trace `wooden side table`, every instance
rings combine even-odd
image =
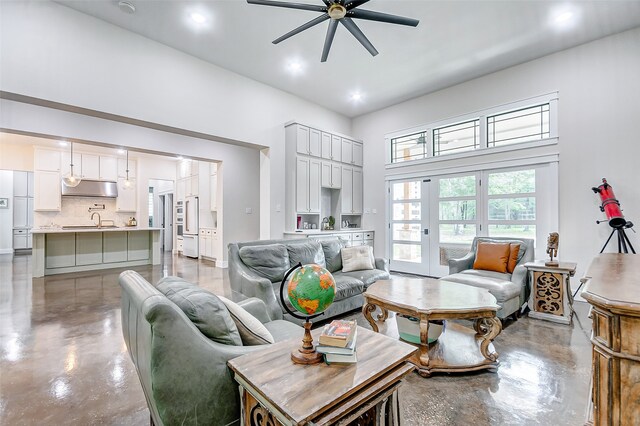
[[[532,262],[528,262],[524,265],[530,274],[531,280],[531,292],[528,304],[530,308],[529,316],[533,318],[541,319],[566,324],[570,324],[572,320],[573,310],[573,299],[570,284],[570,278],[575,274],[576,270],[577,264],[572,262],[559,262],[559,266],[546,266],[544,260],[539,260]]]

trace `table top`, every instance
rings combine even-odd
[[[546,271],[555,272],[569,272],[572,276],[575,272],[577,267],[577,263],[573,262],[567,262],[559,261],[557,266],[548,266],[544,264],[549,260],[536,260],[532,262],[527,262],[523,265],[527,268]]]
[[[244,381],[297,425],[311,420],[372,383],[405,362],[416,351],[416,347],[358,326],[356,350],[358,362],[354,364],[342,365],[328,364],[303,365],[293,363],[290,358],[291,351],[301,346],[303,333],[301,328],[300,337],[270,345],[263,350],[244,355],[228,362],[229,367]],[[312,332],[315,342],[322,331],[321,327]]]
[[[589,279],[585,289],[581,295],[590,303],[610,308],[615,308],[640,315],[640,255],[608,253],[597,255],[593,260],[586,274]]]
[[[391,280],[380,280],[369,286],[364,294],[366,299],[376,301],[425,314],[442,313],[456,313],[486,311],[497,311],[499,307],[495,298],[488,290],[467,285],[429,278],[398,278]]]

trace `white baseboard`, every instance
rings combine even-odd
[[[8,249],[0,249],[0,254],[13,254],[14,252],[15,251],[11,248],[6,248]]]
[[[223,268],[228,268],[228,261],[216,261],[216,267]]]

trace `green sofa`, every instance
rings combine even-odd
[[[298,239],[264,240],[229,244],[229,277],[232,290],[249,297],[257,297],[267,305],[270,316],[275,319],[283,318],[299,325],[302,321],[294,318],[285,311],[281,305],[279,295],[280,285],[284,274],[291,266],[295,266],[299,260],[302,264],[315,263],[327,268],[335,278],[337,291],[334,301],[318,320],[328,319],[363,306],[364,300],[362,293],[374,282],[390,278],[388,259],[375,258],[375,269],[349,272],[342,272],[341,250],[345,244],[337,238],[318,241],[305,238]]]
[[[240,405],[238,386],[226,364],[228,360],[261,349],[263,346],[243,346],[237,337],[226,335],[218,330],[224,325],[224,321],[214,321],[208,325],[215,330],[203,328],[203,323],[215,315],[225,315],[224,305],[215,312],[211,312],[211,299],[220,300],[210,293],[177,277],[165,277],[155,287],[134,271],[124,271],[119,278],[122,291],[122,326],[124,338],[131,358],[136,368],[150,410],[152,425],[239,425]],[[302,336],[303,329],[288,321],[271,319],[264,303],[260,299],[252,298],[238,304],[259,320],[269,331],[276,342]],[[235,340],[235,344],[224,344],[219,341]]]

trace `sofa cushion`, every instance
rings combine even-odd
[[[521,284],[493,277],[474,274],[457,273],[441,278],[441,280],[459,283],[469,285],[475,287],[487,289],[496,299],[500,304],[513,298],[518,298],[522,289]]]
[[[372,270],[375,266],[375,262],[372,253],[372,247],[368,246],[356,246],[352,247],[346,247],[341,250],[343,269],[342,267],[343,272],[347,272],[365,270]]]
[[[238,253],[244,264],[261,276],[267,278],[272,282],[281,281],[285,273],[290,267],[289,253],[286,246],[282,244],[266,244],[268,245],[250,246],[244,246],[240,248]]]
[[[274,338],[261,322],[243,308],[234,302],[223,297],[219,297],[222,302],[224,303],[237,327],[244,346],[249,346],[269,344],[275,343]]]
[[[507,271],[508,273],[512,273],[516,266],[518,261],[518,255],[520,251],[521,245],[517,243],[510,243],[510,251],[509,258],[507,266]]]
[[[309,241],[307,242],[291,244],[286,246],[289,256],[290,265],[294,266],[301,262],[302,265],[311,264],[318,264],[324,268],[326,265],[323,249],[321,244],[317,241]]]
[[[361,294],[364,290],[364,285],[362,281],[355,277],[346,274],[341,272],[337,272],[333,274],[336,284],[336,294],[333,302],[345,299],[357,294]]]
[[[515,263],[520,263],[526,252],[526,246],[525,241],[508,239],[508,240],[493,239],[488,237],[477,237],[478,243],[482,242],[497,243],[501,243],[518,244],[520,247],[517,257],[517,262]]]
[[[199,330],[208,338],[222,344],[242,346],[242,341],[238,329],[224,303],[216,296],[208,291],[177,277],[166,277],[159,281],[157,289],[180,308]]]
[[[355,278],[363,282],[365,290],[369,286],[375,282],[379,280],[385,280],[390,279],[390,275],[387,271],[376,269],[370,270],[365,270],[349,272],[343,272],[344,275],[350,276]]]
[[[473,269],[489,270],[503,273],[507,271],[507,266],[509,258],[510,248],[510,243],[499,243],[479,242],[477,247],[476,256],[473,266]]]
[[[326,268],[329,272],[333,273],[342,270],[342,262],[341,249],[345,246],[342,240],[338,238],[334,239],[324,240],[320,242],[322,246],[325,258]]]
[[[459,272],[467,275],[476,276],[494,278],[500,280],[511,281],[511,273],[501,273],[493,271],[469,269]]]
[[[275,342],[279,342],[293,338],[299,338],[301,339],[304,333],[304,329],[297,325],[289,321],[283,320],[276,320],[263,324],[266,328],[274,338]]]

